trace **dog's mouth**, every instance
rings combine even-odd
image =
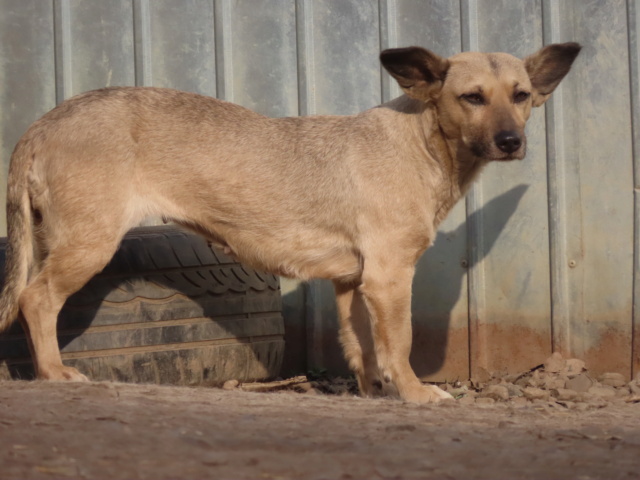
[[[516,160],[523,160],[525,156],[525,152],[523,150],[522,154],[514,154],[510,155],[493,157],[494,158],[488,158],[488,160],[493,161],[497,161],[504,162]]]

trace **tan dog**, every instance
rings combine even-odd
[[[568,43],[547,46],[523,61],[507,54],[462,53],[446,60],[420,47],[387,50],[381,53],[382,64],[398,82],[407,95],[357,115],[270,119],[233,104],[194,94],[158,88],[110,88],[85,93],[62,103],[33,124],[18,143],[11,159],[7,195],[8,243],[5,285],[0,300],[0,327],[5,328],[19,315],[28,334],[39,378],[55,380],[86,380],[77,370],[63,365],[56,338],[57,316],[66,299],[108,263],[126,232],[148,216],[161,215],[208,238],[251,266],[294,278],[326,278],[334,281],[341,318],[341,343],[363,395],[391,394],[412,402],[434,402],[450,396],[435,386],[423,386],[410,367],[411,329],[411,288],[415,263],[435,237],[437,227],[488,161],[522,159],[525,154],[524,126],[532,107],[542,105],[567,73],[581,46]]]

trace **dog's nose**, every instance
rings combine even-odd
[[[521,147],[522,143],[522,139],[516,132],[512,131],[502,131],[495,135],[494,141],[497,147],[502,151],[508,154],[512,153],[516,151]]]

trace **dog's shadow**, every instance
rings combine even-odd
[[[519,185],[491,200],[453,230],[439,232],[435,241],[418,263],[413,284],[412,310],[413,336],[411,363],[419,377],[426,378],[435,374],[439,377],[450,372],[468,372],[468,310],[462,306],[456,307],[466,292],[467,273],[476,266],[468,254],[467,227],[469,221],[475,222],[479,215],[491,220],[491,228],[483,231],[483,242],[474,261],[480,261],[488,255],[518,206],[527,189],[528,185]],[[309,305],[308,290],[301,285],[283,297],[287,340],[287,348],[285,352],[285,365],[304,364],[311,370],[326,370],[337,375],[350,373],[338,341],[339,328],[332,284],[327,281],[321,280],[316,283],[315,301],[320,305]],[[310,325],[316,315],[321,315],[321,325]],[[307,318],[307,324],[300,322],[299,318]],[[319,312],[310,315],[308,311],[315,309]],[[455,351],[456,347],[467,351]]]
[[[451,367],[446,370],[463,371],[468,368],[467,353],[458,355],[454,352],[447,351],[449,346],[468,349],[468,309],[456,309],[468,277],[467,273],[488,255],[513,214],[529,186],[519,185],[492,199],[452,231],[439,232],[435,241],[418,263],[413,288],[412,314],[414,335],[411,362],[418,377],[426,377],[442,371],[448,353]],[[465,241],[468,223],[477,221],[477,216],[491,219],[492,227],[482,230],[483,240],[475,257],[470,255],[469,248],[473,239],[467,242],[466,248],[460,246]],[[462,318],[453,318],[457,314]]]

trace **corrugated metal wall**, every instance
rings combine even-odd
[[[433,379],[447,379],[496,370],[518,371],[538,364],[553,350],[585,359],[594,371],[615,370],[629,375],[640,370],[640,321],[635,308],[640,292],[635,280],[639,275],[640,204],[637,198],[640,146],[639,38],[640,0],[34,0],[0,0],[0,139],[2,159],[2,195],[11,148],[29,124],[60,101],[79,92],[108,85],[146,85],[167,86],[221,97],[273,116],[325,113],[352,114],[398,95],[398,89],[380,69],[377,58],[380,48],[421,44],[447,57],[462,50],[505,51],[523,57],[548,43],[573,40],[585,46],[572,71],[546,107],[535,112],[528,127],[529,151],[526,161],[490,166],[472,191],[443,224],[434,245],[420,262],[414,288],[414,363],[420,375]],[[330,285],[321,281],[304,285],[284,281],[290,369],[344,367],[335,337],[336,322]]]

